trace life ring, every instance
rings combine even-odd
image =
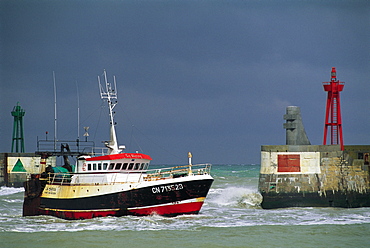
[[[86,171],[86,163],[84,163],[82,169],[84,171]]]

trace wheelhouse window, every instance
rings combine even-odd
[[[134,170],[146,170],[148,167],[149,163],[110,163],[108,167],[108,163],[98,163],[96,164],[88,164],[88,166],[95,168],[97,168],[93,170]]]
[[[140,170],[144,170],[148,169],[149,164],[147,163],[141,163]]]
[[[109,168],[107,169],[112,170],[113,170],[113,169],[115,165],[115,163],[110,163]]]
[[[122,163],[117,163],[115,167],[115,170],[120,170],[122,165]]]

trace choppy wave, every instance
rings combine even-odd
[[[199,215],[186,215],[170,218],[155,216],[137,217],[133,216],[97,218],[88,220],[77,220],[73,221],[60,219],[49,216],[22,217],[23,188],[0,187],[0,232],[55,232],[64,231],[71,232],[92,230],[99,231],[119,231],[130,230],[134,231],[149,230],[199,230],[205,227],[236,227],[265,226],[332,225],[370,224],[370,208],[343,209],[339,208],[294,208],[265,210],[260,207],[262,196],[257,192],[258,169],[238,165],[240,166],[217,167],[214,173],[215,181]]]
[[[281,226],[308,225],[344,225],[370,223],[369,209],[357,209],[349,213],[347,210],[341,210],[333,215],[333,209],[293,209],[275,210],[249,209],[249,211],[234,208],[227,211],[223,211],[218,208],[209,208],[205,207],[200,215],[187,215],[171,218],[156,216],[136,217],[132,216],[120,217],[109,217],[87,220],[69,221],[47,216],[28,217],[14,216],[1,216],[0,219],[1,224],[0,231],[25,232],[47,232],[70,231],[70,232],[91,230],[102,231],[119,231],[130,230],[134,231],[149,230],[196,230],[203,227],[226,227],[263,226],[283,225]]]
[[[0,196],[12,195],[20,192],[24,192],[24,188],[16,188],[1,186],[0,189]]]

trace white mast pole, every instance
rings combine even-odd
[[[56,150],[57,131],[57,107],[56,90],[56,86],[55,73],[53,70],[53,75],[54,91],[54,150]]]
[[[100,77],[98,77],[99,86],[100,90],[101,98],[103,99],[107,99],[108,103],[110,119],[110,126],[111,124],[110,133],[110,141],[106,145],[109,149],[109,154],[115,154],[119,153],[123,150],[119,148],[116,136],[115,128],[114,115],[113,109],[117,103],[117,101],[113,102],[112,99],[117,99],[116,85],[115,76],[114,79],[114,84],[112,88],[112,85],[108,82],[107,78],[107,74],[105,70],[104,69],[105,89],[101,86]]]
[[[77,96],[77,137],[79,141],[80,137],[80,133],[79,129],[80,123],[80,106],[79,95],[79,91],[77,82],[76,80]]]

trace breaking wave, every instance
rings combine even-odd
[[[220,189],[211,191],[208,201],[210,203],[222,206],[236,207],[247,208],[254,208],[259,207],[262,201],[262,196],[256,189],[240,187],[232,187],[232,186],[224,189]]]
[[[20,192],[24,192],[24,188],[14,188],[3,186],[1,186],[0,189],[0,196],[12,195]]]

